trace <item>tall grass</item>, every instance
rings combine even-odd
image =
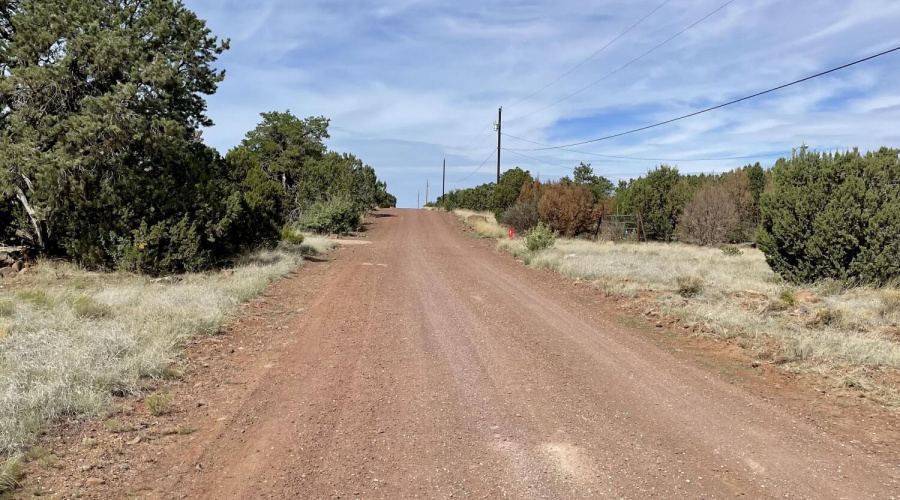
[[[289,273],[300,265],[304,255],[328,250],[334,244],[323,238],[310,237],[301,245],[283,245],[275,250],[261,250],[241,258],[232,270],[190,274],[156,280],[136,275],[87,272],[67,263],[43,262],[34,268],[34,274],[11,281],[11,289],[0,290],[1,318],[7,328],[0,338],[0,450],[9,453],[26,446],[36,433],[58,418],[65,416],[81,418],[99,416],[109,411],[114,395],[139,393],[149,379],[171,376],[187,341],[192,338],[217,332],[237,305],[261,294],[272,281]]]
[[[503,238],[507,233],[508,229],[497,222],[494,214],[490,212],[479,212],[463,209],[457,209],[452,212],[465,222],[471,228],[475,231],[477,237],[482,238]]]
[[[792,371],[811,371],[833,375],[840,384],[864,388],[885,401],[900,404],[896,387],[878,382],[887,371],[900,369],[900,293],[893,287],[850,286],[843,283],[827,282],[805,287],[793,286],[781,280],[768,266],[761,251],[746,248],[739,254],[718,249],[678,244],[604,244],[584,240],[560,239],[553,248],[531,253],[519,239],[499,241],[498,247],[522,259],[531,266],[552,269],[567,277],[592,281],[607,292],[635,297],[643,295],[661,315],[675,315],[708,335],[741,338],[741,343],[759,357],[785,366]]]

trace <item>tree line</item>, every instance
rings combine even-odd
[[[89,267],[156,273],[203,269],[257,246],[276,242],[283,226],[301,226],[308,229],[346,231],[358,223],[360,212],[397,203],[372,169],[353,155],[327,151],[329,119],[318,117],[300,119],[288,112],[263,113],[261,123],[224,157],[202,143],[200,129],[214,125],[206,114],[205,96],[213,94],[226,75],[212,66],[229,45],[229,40],[219,40],[194,13],[177,0],[8,0],[0,2],[0,244],[27,246],[46,255],[66,257]]]
[[[793,283],[832,279],[881,284],[900,278],[900,188],[900,149],[883,148],[866,154],[856,150],[833,153],[802,151],[790,158],[781,158],[769,170],[756,163],[721,174],[683,175],[674,166],[662,165],[635,179],[614,183],[594,173],[590,165],[576,166],[572,180],[567,176],[555,182],[536,182],[527,171],[517,168],[505,172],[496,186],[492,183],[449,192],[434,204],[445,209],[461,208],[493,211],[500,222],[524,232],[541,222],[562,236],[595,235],[602,213],[640,214],[647,240],[708,245],[754,243],[763,251],[771,268]]]

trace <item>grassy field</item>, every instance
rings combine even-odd
[[[498,248],[514,255],[533,267],[552,269],[569,278],[589,281],[610,294],[628,296],[647,303],[646,312],[657,318],[675,317],[692,331],[716,337],[734,338],[757,359],[779,365],[792,372],[813,372],[824,376],[834,386],[853,389],[891,406],[900,406],[897,382],[900,372],[900,291],[895,287],[850,286],[839,282],[827,282],[801,287],[784,282],[769,268],[761,252],[753,248],[734,249],[729,253],[721,249],[678,244],[647,243],[639,244],[613,244],[574,239],[559,239],[554,247],[540,252],[528,252],[523,238],[512,239],[500,238]],[[505,235],[507,231],[491,219],[478,224],[496,226],[476,229],[479,233]],[[471,214],[457,213],[463,219],[471,219]]]
[[[282,245],[278,249],[258,251],[241,258],[232,269],[157,279],[133,275],[88,272],[66,263],[42,261],[26,275],[0,284],[0,450],[9,456],[25,448],[38,432],[59,418],[86,418],[102,416],[111,410],[115,396],[141,393],[152,379],[178,377],[183,348],[192,337],[217,333],[238,304],[260,295],[273,280],[285,276],[299,266],[305,255],[326,252],[334,243],[324,238],[308,237],[302,245]]]

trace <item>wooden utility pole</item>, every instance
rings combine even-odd
[[[502,123],[502,105],[498,111],[498,121],[496,125],[497,137],[497,185],[499,185],[501,173],[501,145]]]
[[[430,181],[426,180],[426,205],[428,204],[429,200],[429,182]]]
[[[420,201],[420,191],[417,191],[417,209],[421,208]]]
[[[442,184],[442,198],[445,197],[445,192],[446,172],[446,159],[444,159],[443,162]]]

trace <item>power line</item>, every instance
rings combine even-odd
[[[575,92],[549,105],[527,114],[518,116],[508,121],[509,122],[516,121],[533,115],[555,106],[579,94],[601,82],[614,75],[641,59],[655,51],[704,21],[734,2],[736,0],[729,0],[721,6],[669,38],[615,70]]]
[[[506,107],[509,108],[515,106],[527,100],[545,90],[563,78],[567,76],[596,56],[604,51],[613,44],[631,31],[672,0],[665,0],[665,1],[617,36],[605,45],[561,75],[536,91]]]
[[[545,163],[551,165],[563,168],[575,168],[573,167],[569,167],[561,164],[555,163],[539,158],[520,153],[515,150],[503,148],[503,150],[514,154],[523,157],[533,160]]]
[[[478,139],[481,138],[484,133],[488,128],[488,127],[492,125],[492,122],[487,122],[484,127],[468,144],[462,151],[469,151]],[[483,144],[484,140],[482,141],[476,148]]]
[[[594,139],[569,144],[539,148],[534,150],[562,149],[575,146],[602,141],[650,129],[702,114],[780,90],[801,83],[863,63],[868,61],[900,50],[900,46],[894,48],[809,76],[770,89],[691,113],[664,121],[630,130]]]
[[[492,150],[491,155],[486,158],[478,168],[465,177],[461,179],[454,181],[450,181],[453,183],[457,183],[462,182],[468,179],[482,168],[497,152],[497,150]]]
[[[549,145],[504,133],[505,136],[528,143],[545,147],[541,148],[532,148],[526,149],[512,148],[503,150],[515,153],[518,151],[540,151],[550,149],[559,149],[580,154],[605,158],[644,161],[688,162],[701,161],[714,161],[735,160],[759,158],[790,155],[790,151],[754,154],[755,155],[723,157],[691,158],[687,159],[669,158],[645,158],[602,154],[570,149],[563,147],[559,147],[555,148]]]

